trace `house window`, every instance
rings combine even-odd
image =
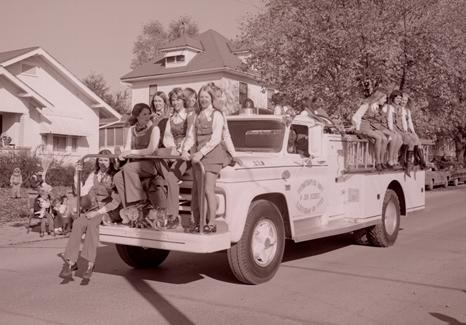
[[[153,85],[149,85],[149,104],[153,97],[156,93],[158,89],[158,88],[157,84],[151,84]]]
[[[124,142],[124,135],[123,128],[121,127],[117,127],[119,128],[115,128],[115,144],[118,146],[123,146]]]
[[[24,74],[35,76],[37,76],[37,67],[31,64],[23,63],[21,65],[21,73]]]
[[[53,135],[53,151],[60,152],[66,152],[66,136]]]
[[[247,98],[248,98],[248,87],[247,83],[241,82],[239,84],[239,102],[241,106],[241,107],[245,107],[245,103]]]
[[[166,57],[166,62],[165,60],[166,65],[172,64],[181,63],[185,62],[185,55],[177,55],[173,56],[170,56]]]
[[[105,133],[106,129],[100,129],[99,132],[99,145],[100,147],[104,147],[105,145]]]
[[[115,144],[115,129],[113,128],[108,128],[107,131],[107,146],[114,146]]]
[[[169,56],[171,57],[167,57],[166,60],[166,64],[175,63],[176,61],[176,57],[174,56]]]
[[[176,58],[176,62],[184,62],[185,60],[185,56],[183,55],[177,55]]]
[[[78,138],[76,137],[72,137],[71,140],[71,146],[72,152],[76,152],[77,151],[78,143]]]

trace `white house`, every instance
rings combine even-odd
[[[120,118],[120,114],[107,104],[88,88],[75,76],[47,52],[38,46],[24,49],[5,52],[0,52],[0,134],[11,136],[13,146],[34,149],[43,144],[46,152],[50,152],[57,156],[63,156],[68,161],[73,161],[87,153],[96,153],[99,149],[99,119],[113,117]]]
[[[196,36],[190,37],[184,35],[170,43],[161,49],[161,54],[154,61],[141,65],[122,77],[121,81],[130,84],[132,91],[132,105],[139,102],[149,103],[151,97],[157,90],[167,93],[175,87],[190,87],[197,91],[200,87],[208,82],[214,82],[226,91],[229,113],[236,111],[243,105],[246,98],[252,99],[257,107],[267,108],[273,91],[263,88],[257,80],[257,76],[244,70],[244,60],[249,52],[239,49],[234,49],[226,38],[214,30],[209,30]]]

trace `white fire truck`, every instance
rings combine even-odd
[[[424,183],[426,174],[421,170],[414,170],[409,177],[401,170],[376,172],[372,162],[371,144],[354,136],[342,136],[327,125],[307,116],[298,116],[291,120],[272,115],[240,115],[229,117],[228,124],[233,141],[242,163],[224,168],[217,181],[216,192],[218,202],[216,214],[217,233],[202,233],[202,225],[205,221],[205,214],[201,221],[201,233],[187,233],[180,229],[161,231],[133,228],[123,225],[100,226],[100,242],[114,243],[121,258],[132,267],[154,267],[162,263],[171,251],[206,253],[227,250],[229,264],[234,275],[241,282],[252,284],[262,283],[271,279],[279,268],[284,252],[285,238],[298,242],[351,232],[358,238],[365,236],[371,245],[383,247],[390,246],[396,241],[400,224],[400,217],[425,207]],[[185,180],[181,185],[180,215],[189,213],[191,180]]]

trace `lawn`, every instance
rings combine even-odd
[[[10,188],[0,188],[0,224],[4,224],[8,222],[27,222],[27,218],[29,211],[29,206],[33,207],[32,206],[32,201],[30,206],[28,203],[28,190],[23,188],[21,189],[21,193],[22,197],[17,199],[12,199]],[[51,195],[52,199],[59,197],[65,194],[71,190],[71,187],[58,186],[53,188]]]

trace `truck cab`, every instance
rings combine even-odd
[[[351,232],[358,236],[365,236],[372,245],[385,247],[392,245],[397,237],[401,216],[425,206],[424,171],[416,169],[409,178],[402,170],[375,172],[370,143],[355,136],[348,136],[332,131],[333,127],[311,117],[299,115],[293,118],[273,115],[262,115],[249,114],[228,117],[228,125],[240,162],[233,166],[227,166],[221,172],[216,184],[217,206],[216,216],[217,233],[186,233],[181,230],[156,231],[152,229],[134,229],[124,225],[100,226],[100,238],[102,242],[115,243],[119,254],[125,262],[135,267],[160,265],[171,250],[204,253],[226,250],[231,270],[239,281],[254,284],[265,282],[273,277],[281,262],[286,238],[297,242]],[[180,214],[189,214],[191,181],[187,178],[181,185],[181,197]]]

